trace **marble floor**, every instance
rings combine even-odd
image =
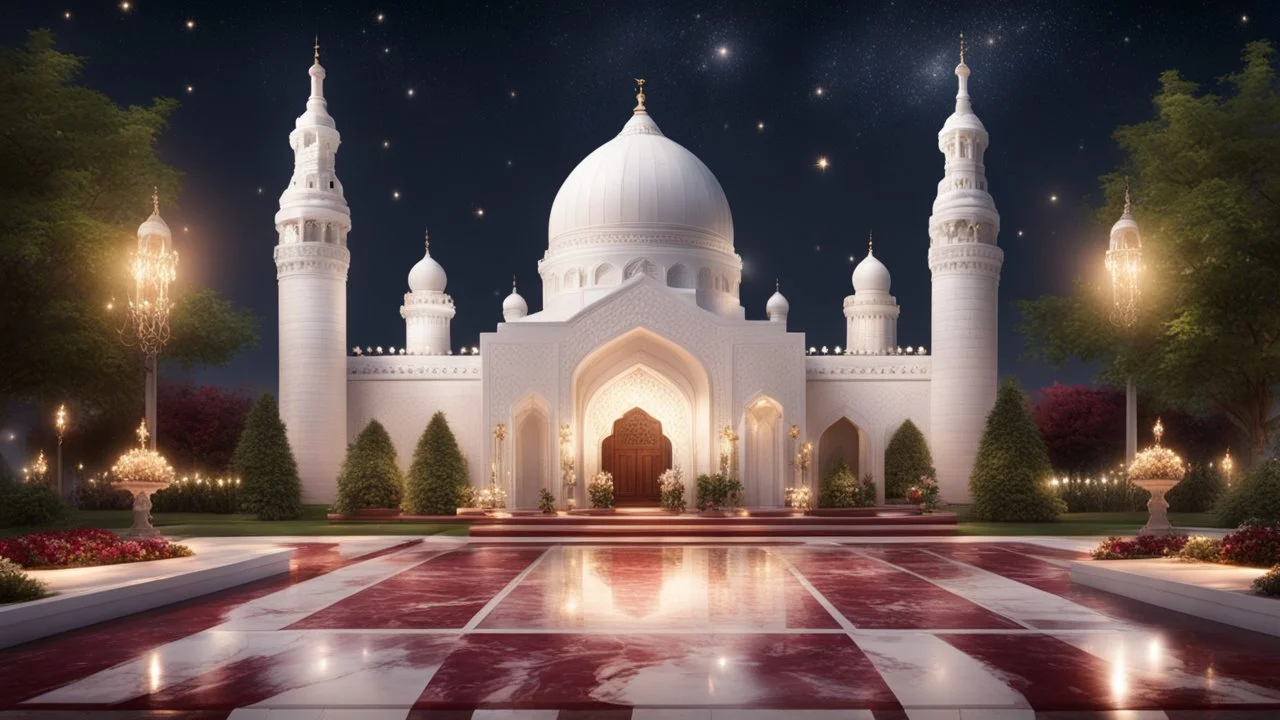
[[[1070,583],[1067,564],[1080,552],[1031,542],[964,542],[940,539],[888,543],[842,541],[717,545],[451,544],[411,541],[358,546],[298,540],[293,573],[0,652],[0,718],[76,717],[294,720],[448,718],[551,720],[572,718],[804,720],[829,719],[998,720],[1098,718],[1164,720],[1280,717],[1280,642]]]

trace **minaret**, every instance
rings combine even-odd
[[[336,478],[347,443],[346,410],[346,283],[350,258],[346,238],[351,227],[350,212],[335,172],[335,156],[341,140],[323,94],[324,69],[320,64],[317,40],[314,63],[310,69],[310,96],[288,139],[295,154],[295,167],[288,186],[281,195],[275,223],[279,238],[274,254],[277,270],[279,298],[279,406],[300,475],[304,502],[328,502],[334,494]]]
[[[964,61],[964,40],[961,34],[960,62],[955,71],[959,83],[955,109],[939,133],[939,148],[945,157],[944,176],[939,184],[929,224],[930,246],[928,257],[932,278],[932,369],[929,437],[942,497],[951,502],[966,503],[970,498],[968,482],[989,411],[994,405],[997,388],[997,293],[1004,252],[996,245],[1000,219],[988,190],[983,159],[990,139],[982,123],[974,113],[968,91],[969,68]]]
[[[868,254],[855,268],[852,275],[854,294],[845,298],[843,305],[847,328],[846,351],[852,354],[883,354],[897,346],[897,323],[900,313],[900,308],[890,293],[891,277],[887,268],[874,256],[872,239],[869,235]]]
[[[410,291],[404,295],[404,304],[399,311],[406,324],[406,353],[413,355],[446,355],[451,352],[450,325],[456,311],[453,300],[445,291],[447,284],[447,276],[442,266],[431,256],[429,235],[424,231],[425,255],[411,270],[408,277]]]

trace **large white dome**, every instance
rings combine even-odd
[[[550,251],[589,245],[659,245],[708,249],[733,255],[733,227],[729,204],[714,174],[691,152],[665,136],[645,110],[638,108],[619,134],[583,159],[560,187],[550,213],[548,233]]]

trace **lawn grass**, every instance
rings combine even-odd
[[[327,505],[305,505],[301,519],[284,521],[259,521],[250,515],[201,513],[153,513],[152,522],[167,537],[180,537],[288,536],[293,535],[337,536],[348,535],[467,535],[467,525],[451,525],[404,523],[330,523],[326,518]],[[132,510],[82,510],[72,512],[68,521],[59,525],[15,528],[0,528],[0,537],[19,535],[42,530],[92,527],[110,529],[125,529],[132,525]]]
[[[1061,515],[1057,521],[1045,523],[1016,523],[976,522],[967,519],[968,507],[946,508],[956,511],[959,520],[958,535],[1046,535],[1079,536],[1135,535],[1146,522],[1148,517],[1146,512],[1118,512],[1068,513]],[[1175,527],[1215,528],[1220,526],[1215,513],[1169,513],[1169,519]]]

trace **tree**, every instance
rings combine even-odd
[[[895,498],[905,497],[908,488],[920,482],[921,477],[935,475],[932,457],[925,436],[909,418],[902,423],[891,438],[885,452],[885,496]]]
[[[0,344],[0,405],[15,401],[48,405],[71,397],[86,406],[78,409],[80,418],[115,405],[138,406],[143,374],[141,353],[120,343],[130,279],[126,271],[138,224],[146,217],[153,185],[166,200],[178,196],[179,174],[159,160],[155,147],[178,103],[164,98],[145,106],[121,107],[101,92],[78,85],[82,59],[56,51],[49,31],[36,31],[23,48],[0,48],[0,163],[0,336],[10,340]],[[211,291],[195,291],[180,300],[172,322],[175,356],[201,362],[222,362],[248,343],[245,314],[223,303],[215,309]]]
[[[337,481],[338,493],[330,511],[341,514],[351,514],[362,508],[394,508],[400,505],[403,492],[404,477],[399,468],[395,449],[389,434],[377,420],[371,420],[348,448],[347,454]]]
[[[405,513],[417,515],[456,515],[461,489],[469,484],[465,462],[443,412],[437,411],[431,418],[416,447],[409,472],[403,500],[401,506]]]
[[[241,482],[240,490],[242,503],[245,510],[256,515],[259,520],[282,520],[298,518],[302,513],[300,481],[295,460],[288,442],[285,426],[280,417],[274,398],[269,394],[263,394],[250,411],[233,457],[233,469]]]
[[[1219,469],[1203,462],[1189,468],[1182,480],[1166,492],[1166,500],[1169,504],[1169,509],[1174,512],[1206,512],[1212,509],[1222,494],[1226,491],[1227,485],[1222,473]]]
[[[1113,468],[1124,459],[1125,403],[1124,391],[1110,387],[1093,387],[1085,385],[1063,385],[1056,383],[1040,390],[1033,411],[1034,420],[1044,441],[1051,464],[1055,470],[1078,473],[1090,473]]]
[[[162,431],[157,440],[159,449],[173,465],[181,470],[198,470],[215,473],[228,471],[253,401],[244,391],[229,390],[215,386],[197,386],[185,383],[161,383],[158,396],[158,424]]]
[[[1272,458],[1255,466],[1224,495],[1217,509],[1218,516],[1222,524],[1231,527],[1236,527],[1248,521],[1280,522],[1280,459]]]
[[[1052,470],[1044,443],[1033,420],[1025,397],[1015,384],[1007,382],[1001,388],[988,418],[970,480],[970,487],[973,497],[973,512],[976,519],[990,521],[1049,521],[1065,510],[1065,505],[1052,491],[1049,484]]]
[[[1280,133],[1280,89],[1270,44],[1262,40],[1245,46],[1243,70],[1224,79],[1225,94],[1208,94],[1173,70],[1163,73],[1152,120],[1119,128],[1114,135],[1126,158],[1118,171],[1101,178],[1109,201],[1099,214],[1101,224],[1119,217],[1125,175],[1134,181],[1134,214],[1144,231],[1145,287],[1139,322],[1128,338],[1108,323],[1109,290],[1079,282],[1067,297],[1047,296],[1022,305],[1023,327],[1032,355],[1060,363],[1072,357],[1105,363],[1103,376],[1115,382],[1130,374],[1167,401],[1192,410],[1211,409],[1223,413],[1247,439],[1254,462],[1261,461],[1280,424],[1276,401],[1280,375],[1280,255],[1274,248],[1280,227]]]

